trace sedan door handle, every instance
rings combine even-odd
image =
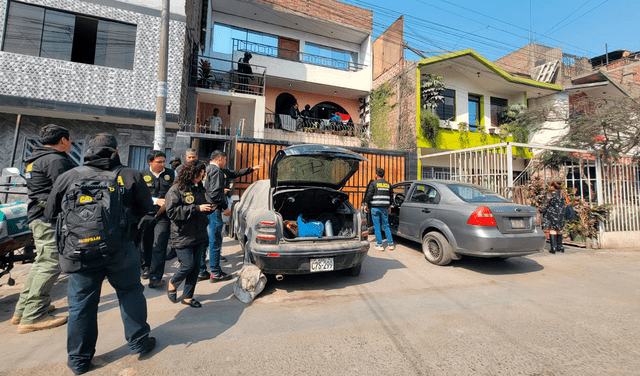
[[[422,212],[425,213],[430,213],[430,210],[428,209],[422,209]]]

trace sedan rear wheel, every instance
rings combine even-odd
[[[441,234],[437,232],[429,232],[424,237],[422,243],[422,249],[426,259],[430,262],[437,265],[446,265],[450,263],[452,250],[451,246],[445,237]]]

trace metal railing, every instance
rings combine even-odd
[[[238,66],[244,64],[235,61],[208,56],[198,55],[194,55],[194,60],[191,66],[190,81],[191,86],[216,90],[225,91],[264,96],[265,90],[266,67],[250,64],[246,65],[251,69],[251,73],[246,73],[246,67]]]
[[[366,133],[366,126],[361,124],[354,123],[351,121],[339,121],[335,120],[306,117],[301,116],[294,120],[290,115],[284,114],[276,114],[272,112],[265,112],[265,128],[281,129],[294,132],[297,131],[301,132],[316,133],[335,134],[345,136],[358,136]]]
[[[285,49],[277,47],[237,39],[233,39],[233,50],[254,53],[258,55],[268,56],[276,58],[294,61],[331,68],[348,71],[358,71],[363,69],[365,65],[348,61],[297,51]]]

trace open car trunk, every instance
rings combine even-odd
[[[357,211],[351,204],[346,193],[329,188],[298,188],[284,189],[280,187],[273,195],[273,209],[281,215],[283,222],[283,234],[285,239],[290,240],[350,238],[355,238],[357,234]],[[321,222],[324,229],[321,237],[298,237],[298,218],[301,214],[304,222]],[[331,230],[327,231],[326,224],[328,220],[331,224]]]

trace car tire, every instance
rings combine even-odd
[[[359,265],[346,269],[345,270],[345,274],[349,276],[359,276],[361,271],[362,265],[363,264],[357,264]]]
[[[422,249],[426,259],[433,264],[442,266],[449,264],[451,260],[452,248],[450,244],[444,236],[438,232],[432,231],[425,235],[422,241]]]

